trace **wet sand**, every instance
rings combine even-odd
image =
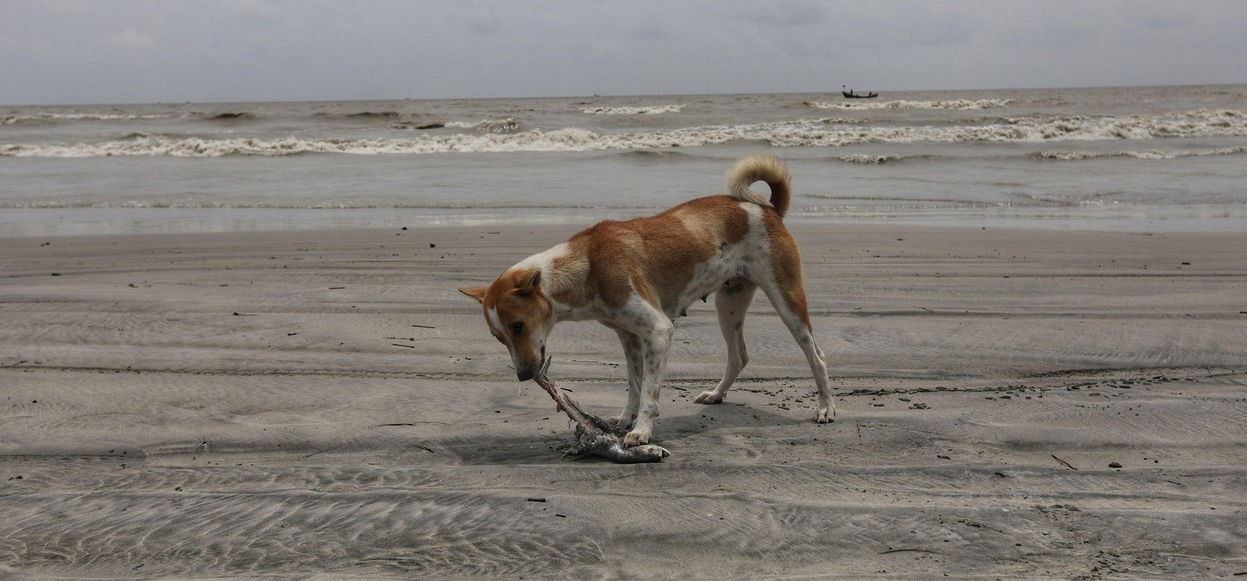
[[[719,379],[725,353],[712,306],[697,303],[678,324],[654,440],[674,454],[660,465],[561,460],[572,430],[538,386],[516,382],[504,349],[489,336],[477,306],[454,289],[488,281],[519,259],[562,240],[573,229],[519,227],[8,239],[0,246],[0,576],[130,577],[288,575],[428,577],[701,578],[901,577],[1208,578],[1247,570],[1247,234],[1131,234],[892,226],[798,226],[814,327],[829,360],[839,415],[831,426],[813,423],[813,384],[800,352],[760,294],[744,327],[751,362],[724,404],[702,407],[691,400]],[[623,359],[613,333],[594,323],[568,323],[553,335],[551,376],[589,410],[614,415],[625,398]]]

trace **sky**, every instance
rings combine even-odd
[[[320,0],[0,0],[0,104],[256,101],[735,93],[836,91],[844,84],[863,91],[1247,83],[1247,0],[1150,1],[1082,0],[843,1],[515,0],[482,1]]]

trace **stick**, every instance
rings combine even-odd
[[[590,423],[576,406],[569,404],[568,400],[559,391],[555,386],[555,384],[546,377],[545,372],[549,365],[551,359],[547,359],[541,370],[535,377],[535,382],[545,390],[554,400],[556,404],[556,409],[564,412],[583,430],[587,433],[598,430],[594,425]]]
[[[917,552],[935,554],[943,554],[938,552],[931,550],[919,548],[899,548],[895,549],[889,549],[879,553],[880,555],[887,554],[903,552]]]
[[[1058,457],[1054,453],[1050,456],[1070,469],[1077,471],[1078,469],[1068,462]]]
[[[625,447],[616,431],[615,425],[581,410],[574,401],[564,395],[545,374],[551,362],[547,358],[533,380],[555,400],[557,410],[563,411],[577,426],[577,444],[565,452],[565,456],[581,457],[587,455],[598,455],[620,463],[658,462],[670,454],[667,450],[659,446],[650,444],[631,447]]]

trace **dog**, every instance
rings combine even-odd
[[[542,252],[529,257],[503,272],[491,285],[458,289],[481,303],[490,333],[508,349],[519,381],[532,379],[547,367],[546,341],[554,325],[559,321],[596,320],[616,332],[626,354],[629,390],[623,413],[611,421],[628,431],[623,440],[626,446],[646,444],[652,437],[654,419],[659,415],[658,398],[674,329],[673,319],[684,314],[691,303],[712,294],[728,352],[726,368],[718,387],[699,393],[696,403],[719,404],[748,361],[742,326],[755,290],[761,288],[804,353],[818,390],[817,423],[833,422],[836,410],[830,394],[825,356],[814,338],[809,318],[798,246],[782,222],[790,201],[790,182],[786,165],[774,157],[757,155],[738,160],[727,174],[728,194],[694,199],[653,216],[623,221],[603,221]],[[749,188],[759,180],[770,187],[770,200]]]

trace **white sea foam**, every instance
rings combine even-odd
[[[1175,159],[1189,157],[1198,157],[1243,154],[1247,152],[1247,147],[1224,147],[1193,150],[1177,150],[1165,151],[1156,149],[1132,151],[1107,151],[1103,152],[1089,151],[1041,151],[1030,154],[1034,157],[1047,160],[1070,161],[1111,158],[1132,158],[1154,160]]]
[[[848,102],[838,103],[813,101],[805,102],[809,106],[822,109],[873,110],[882,109],[915,110],[932,109],[955,110],[964,110],[998,108],[1005,107],[1012,103],[1012,99],[980,99],[976,100],[958,99],[956,100],[928,101],[918,101],[896,100],[881,102]]]
[[[10,115],[0,116],[0,125],[11,125],[32,122],[67,121],[115,121],[171,118],[173,115],[157,114],[110,114],[88,113],[59,113],[42,112],[22,115]]]
[[[845,126],[814,119],[739,125],[704,126],[661,131],[608,133],[572,128],[504,133],[421,135],[403,139],[381,138],[368,139],[283,137],[279,138],[237,138],[225,139],[148,137],[96,143],[54,144],[13,144],[0,146],[0,156],[25,157],[160,156],[193,157],[254,156],[281,156],[307,153],[408,154],[463,152],[573,151],[659,149],[713,145],[736,141],[761,141],[777,147],[831,147],[864,143],[962,142],[1024,142],[1108,140],[1247,135],[1247,114],[1239,110],[1199,110],[1150,116],[1024,118],[983,125],[929,126]]]
[[[501,118],[499,119],[483,119],[476,122],[450,121],[445,123],[445,127],[454,128],[480,130],[497,133],[513,132],[517,130],[521,127],[521,123],[517,120],[513,118]]]
[[[931,159],[936,156],[930,155],[914,155],[892,154],[854,154],[841,156],[836,158],[843,162],[866,165],[877,165],[916,159]]]
[[[583,108],[581,111],[586,114],[613,115],[646,115],[681,112],[685,105],[679,104],[668,104],[657,106],[627,106],[605,107],[595,107]]]
[[[33,209],[46,210],[69,209],[223,209],[304,210],[359,210],[382,209],[424,209],[461,210],[486,208],[519,210],[552,208],[567,209],[647,209],[651,206],[608,204],[525,204],[488,201],[477,203],[370,203],[310,202],[302,203],[224,201],[185,199],[114,200],[107,201],[70,199],[66,200],[0,200],[0,209]]]

